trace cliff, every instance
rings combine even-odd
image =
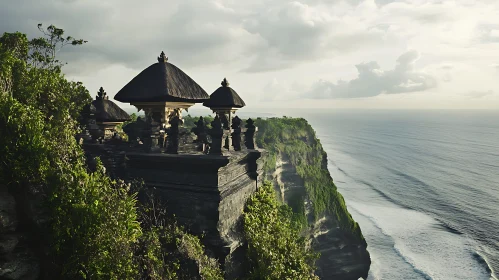
[[[358,225],[352,218],[347,209],[343,198],[336,188],[327,168],[327,156],[312,127],[304,119],[282,118],[272,118],[268,119],[257,119],[256,124],[259,129],[257,136],[257,144],[268,151],[265,159],[266,163],[264,169],[266,178],[272,181],[280,200],[292,207],[296,219],[302,222],[303,226],[302,234],[308,238],[310,246],[316,251],[321,253],[321,257],[317,262],[317,274],[322,279],[356,279],[360,277],[367,278],[370,265],[370,258],[365,240]]]

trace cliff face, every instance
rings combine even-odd
[[[309,242],[315,252],[320,252],[322,257],[316,262],[317,268],[316,274],[322,279],[357,279],[360,277],[366,278],[370,265],[370,257],[365,245],[354,238],[345,231],[341,229],[336,218],[329,214],[322,215],[316,221],[312,214],[312,203],[308,197],[305,197],[304,206],[309,226],[305,233],[309,238]],[[276,162],[276,169],[272,176],[275,188],[281,200],[287,204],[293,203],[292,198],[297,196],[306,195],[306,191],[303,180],[297,173],[295,168],[289,161],[289,157],[285,154],[278,154]]]
[[[317,268],[316,274],[322,279],[352,279],[367,278],[371,261],[365,241],[356,223],[352,220],[346,209],[337,206],[344,202],[342,196],[334,190],[334,192],[322,192],[317,190],[320,184],[330,184],[331,189],[335,187],[327,169],[327,156],[309,124],[303,119],[288,119],[278,119],[258,120],[259,133],[258,138],[260,145],[269,150],[266,167],[266,178],[273,181],[276,192],[280,200],[292,207],[298,216],[304,216],[304,225],[303,235],[309,239],[309,243],[315,251],[322,253],[320,259],[316,262]],[[316,180],[317,175],[311,176],[312,172],[318,172],[324,175],[321,180]],[[331,206],[321,206],[324,201],[331,201]],[[323,207],[324,211],[317,211],[319,207]],[[315,165],[320,171],[313,171]],[[348,222],[344,217],[350,218]]]
[[[42,267],[45,263],[41,260],[44,255],[44,245],[39,241],[41,229],[46,220],[44,216],[45,214],[38,195],[30,193],[9,192],[4,185],[0,184],[0,279],[7,279],[11,280],[24,279],[39,279],[43,274]]]

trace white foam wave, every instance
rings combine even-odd
[[[414,260],[413,260],[398,247],[400,246],[396,243],[395,242],[394,249],[400,257],[414,269],[414,271],[418,273],[426,279],[430,280],[434,278],[433,277],[422,270],[417,266]]]
[[[483,267],[473,256],[468,242],[463,236],[454,234],[435,226],[438,222],[431,217],[413,210],[405,209],[389,203],[383,206],[348,201],[349,208],[353,208],[357,212],[370,220],[373,224],[382,234],[390,237],[393,242],[393,250],[401,259],[412,267],[415,273],[426,279],[489,279],[489,275]]]
[[[499,279],[495,277],[495,272],[487,257],[480,253],[481,252],[477,252],[479,251],[475,252],[478,257],[483,261],[490,271],[490,280],[497,280]]]

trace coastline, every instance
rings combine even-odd
[[[327,129],[331,124],[318,122],[317,118],[309,118],[317,132],[327,153],[336,157],[329,161],[328,169],[334,178],[340,192],[344,195],[349,211],[359,223],[369,245],[371,256],[373,261],[368,279],[400,279],[394,276],[390,278],[386,271],[395,257],[386,257],[387,251],[391,250],[393,255],[396,249],[411,264],[411,268],[400,269],[400,271],[411,270],[419,275],[415,279],[431,277],[433,279],[487,279],[496,280],[492,264],[476,245],[474,240],[469,237],[455,226],[448,223],[432,213],[426,213],[402,203],[393,198],[394,194],[382,187],[383,177],[390,174],[383,175],[382,171],[371,167],[372,176],[378,176],[378,180],[370,180],[365,175],[367,161],[350,154],[345,154],[341,147],[331,137],[332,133],[339,136],[338,131],[334,132]],[[455,244],[453,249],[442,248],[444,252],[456,251],[460,258],[454,266],[456,271],[470,269],[475,277],[456,276],[446,275],[444,269],[435,269],[436,264],[441,263],[445,267],[449,261],[437,256],[439,252],[432,252],[431,244],[440,248],[447,238],[453,241],[449,244]],[[437,257],[435,265],[431,264],[421,255],[414,255],[417,251],[412,243],[421,235],[410,236],[399,229],[404,227],[404,221],[411,218],[414,214],[414,220],[425,221],[419,226],[412,229],[419,232],[423,235],[434,235],[439,236],[439,240],[425,239],[417,242],[424,247],[420,247],[427,259],[432,259],[432,255]],[[382,240],[381,231],[393,240]],[[341,142],[343,146],[357,143]],[[395,213],[400,213],[399,217],[395,216],[389,217]],[[477,260],[476,251],[482,260]],[[415,269],[421,271],[425,274],[416,273]],[[407,187],[411,186],[406,183],[401,186]],[[384,207],[393,211],[383,210]],[[405,246],[395,245],[396,242]],[[398,225],[392,221],[399,221]]]

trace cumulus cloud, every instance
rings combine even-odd
[[[395,68],[391,70],[382,70],[378,63],[374,61],[356,65],[358,73],[358,77],[349,81],[340,80],[334,83],[329,81],[321,80],[314,84],[311,90],[304,95],[304,97],[321,99],[336,98],[351,98],[372,97],[381,94],[391,94],[415,92],[422,91],[436,87],[436,79],[433,77],[421,71],[414,69],[414,63],[420,57],[416,51],[408,51],[400,56],[397,60]]]

